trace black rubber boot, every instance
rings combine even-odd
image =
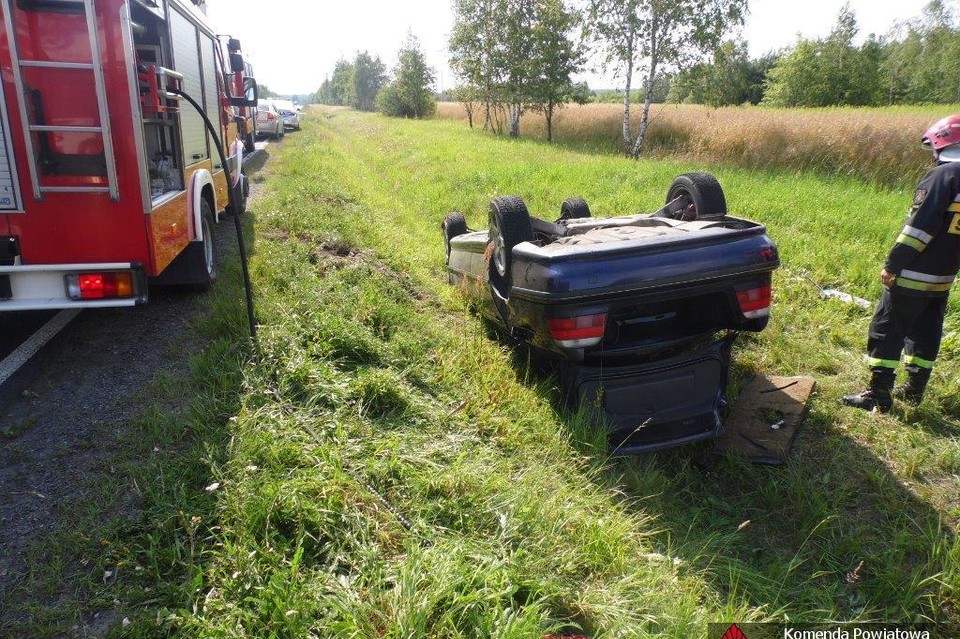
[[[918,406],[922,401],[926,387],[933,370],[925,368],[911,366],[907,368],[908,374],[908,378],[906,383],[895,387],[893,391],[894,396],[913,406]]]
[[[890,369],[873,370],[870,387],[856,394],[846,395],[842,398],[843,404],[869,411],[877,410],[882,413],[889,412],[893,404],[892,391],[895,379],[895,371]]]

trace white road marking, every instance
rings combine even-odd
[[[81,309],[65,309],[52,318],[42,327],[25,341],[13,352],[0,362],[0,386],[24,364],[81,312]]]

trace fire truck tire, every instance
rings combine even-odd
[[[238,210],[236,210],[228,203],[225,211],[231,214],[241,214],[246,213],[249,194],[249,181],[246,175],[241,172],[240,183],[237,187],[235,193],[237,200]]]
[[[211,206],[206,198],[201,198],[201,220],[203,237],[201,250],[195,250],[191,256],[189,286],[192,290],[203,291],[209,289],[212,283],[217,277],[217,254],[213,232],[214,226],[214,220]]]

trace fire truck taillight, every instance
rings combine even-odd
[[[131,271],[117,272],[71,274],[66,276],[66,281],[68,296],[74,300],[85,300],[131,298],[135,296],[134,276]]]
[[[603,338],[607,317],[606,313],[549,319],[548,323],[551,335],[556,342],[562,347],[569,348],[583,348],[598,344]]]

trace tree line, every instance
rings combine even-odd
[[[899,104],[960,102],[960,29],[955,20],[957,0],[932,0],[917,17],[900,24],[883,37],[871,35],[857,45],[858,25],[849,3],[842,8],[830,33],[824,38],[800,39],[792,47],[751,59],[745,42],[729,39],[744,22],[748,0],[452,0],[454,21],[448,45],[450,65],[461,82],[450,94],[465,107],[469,126],[519,137],[522,116],[533,111],[545,118],[548,141],[553,139],[553,118],[558,109],[571,102],[614,101],[622,103],[622,145],[625,153],[636,158],[642,153],[653,102],[697,103],[714,106],[756,104],[775,107],[870,106]],[[314,101],[409,117],[426,117],[435,111],[434,76],[416,39],[411,34],[401,49],[392,77],[381,60],[361,51],[352,61],[340,60],[314,96]],[[616,91],[596,92],[572,79],[586,70],[590,59],[612,74],[620,85]],[[630,113],[638,106],[641,112],[636,125]]]
[[[590,54],[602,60],[603,67],[614,72],[622,84],[623,123],[622,130],[624,152],[635,157],[641,154],[649,122],[650,108],[662,80],[671,70],[687,66],[718,46],[724,33],[743,22],[747,0],[583,0],[575,6],[566,0],[453,0],[454,23],[449,45],[451,67],[462,80],[458,98],[464,103],[470,125],[481,121],[485,129],[519,136],[521,116],[528,110],[544,114],[548,139],[552,139],[552,118],[557,109],[569,102],[588,100],[589,90],[571,79],[583,71]],[[630,115],[635,86],[640,88],[641,115],[636,132]]]
[[[371,56],[368,51],[357,52],[352,62],[341,58],[335,65],[332,76],[326,78],[312,98],[315,103],[338,106],[349,106],[362,111],[379,111],[389,116],[417,118],[430,117],[436,110],[436,98],[432,91],[435,74],[433,68],[429,67],[418,39],[410,32],[398,53],[398,59],[391,76],[387,71],[387,67],[378,56]]]
[[[750,103],[778,107],[875,106],[904,104],[960,102],[960,29],[955,20],[956,8],[941,0],[932,0],[918,16],[897,25],[885,36],[870,35],[860,44],[854,44],[859,30],[854,12],[847,5],[842,8],[829,35],[816,39],[800,39],[792,48],[755,59],[749,59],[745,43],[726,42],[715,51],[712,61],[695,65],[674,75],[666,101],[698,103],[716,106]]]

